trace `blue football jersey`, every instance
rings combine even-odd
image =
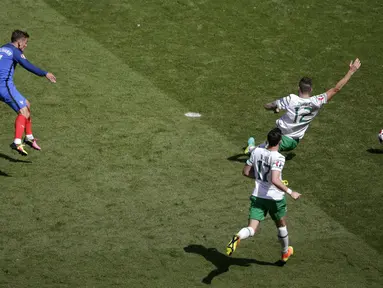
[[[13,77],[16,66],[19,64],[24,68],[29,71],[39,76],[44,76],[48,73],[35,66],[28,61],[22,51],[10,43],[0,46],[0,86],[4,86],[4,85],[13,83]]]

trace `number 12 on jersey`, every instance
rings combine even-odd
[[[294,123],[300,123],[307,122],[311,121],[314,115],[312,113],[312,107],[295,107],[295,114]]]

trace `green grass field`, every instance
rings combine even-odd
[[[383,66],[383,3],[377,0],[297,1],[148,0],[144,1],[112,0],[108,1],[4,0],[0,4],[0,43],[7,43],[13,29],[26,29],[31,36],[26,55],[31,62],[56,74],[58,82],[55,86],[18,67],[15,79],[18,89],[31,101],[35,136],[39,137],[43,152],[31,151],[29,156],[22,158],[8,148],[13,138],[14,112],[4,104],[0,104],[1,133],[0,138],[0,287],[204,287],[208,281],[215,287],[381,287],[383,280],[383,227],[381,219],[383,147],[378,144],[376,134],[383,126],[381,111],[383,111],[381,73]],[[362,68],[316,119],[284,170],[284,176],[303,197],[299,202],[288,201],[290,238],[297,254],[282,268],[272,264],[279,259],[279,246],[272,220],[266,219],[256,237],[242,242],[233,258],[224,257],[225,247],[231,236],[247,223],[249,197],[254,183],[240,175],[244,162],[228,160],[241,153],[248,137],[254,135],[261,142],[278,116],[263,110],[263,104],[295,92],[299,79],[306,75],[313,78],[315,92],[319,94],[332,86],[346,73],[349,61],[357,57],[362,61]],[[189,111],[201,112],[201,119],[189,119],[183,115]]]

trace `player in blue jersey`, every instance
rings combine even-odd
[[[31,118],[30,104],[16,88],[13,82],[13,77],[16,66],[19,64],[24,68],[38,76],[45,77],[52,83],[56,83],[56,79],[53,74],[40,69],[29,62],[23,53],[28,44],[29,35],[26,31],[14,30],[11,37],[11,42],[0,47],[0,100],[6,103],[18,114],[15,123],[15,134],[14,141],[10,147],[22,155],[26,156],[28,154],[22,143],[22,139],[25,129],[26,136],[24,139],[24,143],[37,150],[41,150],[32,133]]]

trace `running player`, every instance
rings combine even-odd
[[[264,220],[268,212],[274,221],[278,230],[278,238],[282,247],[282,255],[281,260],[285,263],[294,252],[293,247],[289,246],[289,241],[286,223],[286,204],[285,193],[289,194],[295,200],[302,196],[298,192],[294,192],[283,184],[282,180],[282,172],[285,162],[285,157],[278,152],[282,137],[281,129],[275,128],[267,134],[268,147],[264,148],[258,147],[253,150],[249,159],[243,169],[243,174],[248,177],[255,178],[255,186],[250,201],[249,219],[248,226],[241,229],[232,239],[227,245],[226,252],[229,256],[235,251],[240,241],[248,238],[254,236],[260,222]]]
[[[283,136],[279,151],[289,151],[295,149],[300,141],[303,137],[311,122],[318,114],[323,105],[330,101],[336,93],[338,93],[342,88],[350,79],[353,74],[360,68],[361,64],[360,60],[356,58],[355,62],[351,61],[347,74],[332,88],[326,92],[315,96],[311,96],[312,92],[312,80],[306,77],[302,78],[299,83],[299,88],[298,95],[292,94],[270,103],[267,103],[264,107],[268,110],[272,110],[278,113],[281,109],[287,111],[284,115],[276,121],[276,126],[281,129]],[[252,151],[255,147],[255,139],[251,136],[248,141],[248,146],[245,151],[246,154]]]
[[[28,154],[22,143],[22,138],[25,129],[26,135],[24,142],[34,149],[41,150],[32,133],[30,105],[29,101],[24,98],[17,90],[13,82],[13,77],[16,66],[19,64],[27,70],[39,76],[44,76],[51,82],[56,83],[56,79],[53,74],[39,69],[28,61],[23,53],[28,44],[28,40],[29,36],[27,32],[16,30],[12,32],[11,42],[0,47],[0,100],[7,104],[18,114],[15,123],[15,136],[11,148],[15,150],[20,154],[25,156]]]

